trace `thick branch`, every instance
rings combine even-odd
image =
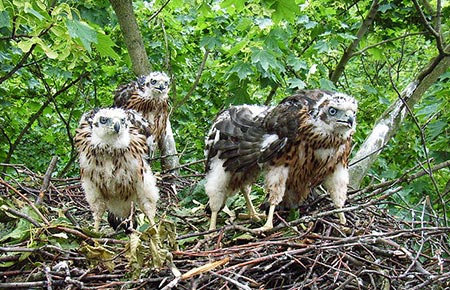
[[[374,0],[368,13],[366,17],[360,27],[357,33],[356,38],[349,46],[344,53],[341,59],[335,69],[330,76],[330,80],[335,83],[337,82],[344,71],[346,65],[353,55],[353,51],[354,51],[372,24],[376,14],[378,10],[379,4],[378,0]]]
[[[350,163],[355,163],[350,169],[350,186],[355,189],[359,188],[361,181],[382,150],[378,150],[385,145],[397,132],[406,115],[407,111],[403,103],[404,101],[411,109],[418,102],[428,88],[435,83],[438,78],[450,68],[450,56],[447,54],[450,49],[450,45],[445,48],[446,54],[441,54],[434,58],[419,74],[401,93],[401,97],[388,108],[376,122],[372,131],[361,146]]]
[[[109,0],[117,16],[121,30],[123,34],[125,43],[126,45],[132,61],[132,65],[134,73],[138,76],[148,74],[151,70],[151,66],[148,60],[143,41],[134,13],[132,4],[132,0]]]

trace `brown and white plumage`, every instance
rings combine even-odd
[[[114,93],[114,106],[128,109],[132,109],[140,113],[148,120],[152,134],[155,138],[156,144],[161,145],[165,135],[166,134],[167,122],[169,115],[168,93],[170,88],[170,78],[163,72],[153,72],[148,75],[140,77],[135,81],[119,86]]]
[[[129,216],[133,202],[137,203],[153,225],[156,211],[156,205],[159,195],[156,180],[146,160],[149,148],[148,144],[152,139],[149,134],[147,121],[135,111],[118,108],[107,108],[105,109],[97,109],[84,114],[79,123],[74,140],[79,156],[80,173],[82,186],[94,217],[94,228],[98,231],[100,222],[105,210],[120,218],[125,218]]]
[[[273,227],[273,217],[275,206],[280,204],[288,208],[295,208],[306,199],[311,189],[321,184],[325,186],[337,208],[342,208],[346,200],[348,180],[347,162],[351,144],[351,138],[355,130],[357,103],[355,99],[345,94],[318,90],[304,90],[282,100],[276,107],[254,106],[234,106],[220,113],[213,124],[206,141],[207,168],[205,190],[209,198],[209,204],[212,211],[210,229],[215,229],[217,215],[228,197],[239,190],[243,191],[251,217],[256,215],[249,196],[252,184],[263,170],[265,174],[265,189],[270,206],[266,224],[259,230],[266,230]],[[340,212],[339,217],[342,224],[346,222],[344,214]]]

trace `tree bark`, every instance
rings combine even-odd
[[[125,43],[131,59],[133,72],[138,76],[149,74],[152,68],[145,50],[143,39],[138,26],[134,12],[131,0],[109,0],[117,16],[122,33],[123,34]]]
[[[362,180],[371,166],[374,162],[386,143],[396,134],[407,113],[407,109],[404,104],[404,101],[410,109],[418,102],[429,87],[436,82],[439,77],[449,69],[450,65],[450,44],[445,49],[446,53],[440,54],[431,61],[418,75],[415,80],[410,83],[400,94],[400,98],[389,107],[376,122],[372,131],[360,147],[350,162],[350,187],[355,189],[359,188]]]
[[[368,13],[366,17],[360,27],[357,33],[356,38],[347,48],[335,69],[331,74],[330,79],[333,83],[337,82],[344,71],[346,65],[353,55],[354,51],[372,24],[379,7],[379,0],[374,0]]]
[[[109,0],[117,16],[122,33],[131,59],[133,72],[138,76],[142,75],[146,75],[150,73],[152,69],[151,64],[149,63],[142,36],[140,32],[134,12],[131,0]],[[160,150],[161,156],[163,156],[161,163],[163,170],[170,171],[173,173],[178,173],[173,168],[179,168],[179,159],[177,154],[176,145],[171,126],[170,120],[168,118],[167,125],[166,134],[163,141],[158,146]]]

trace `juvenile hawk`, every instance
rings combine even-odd
[[[170,88],[170,78],[163,72],[153,72],[148,75],[140,77],[135,81],[119,86],[114,93],[114,106],[128,109],[132,109],[140,113],[147,119],[150,124],[150,130],[155,139],[160,149],[166,133],[167,122],[169,115],[168,93]]]
[[[150,140],[147,121],[135,111],[118,108],[109,108],[107,109],[97,109],[84,114],[79,123],[74,140],[79,153],[79,158],[81,181],[88,202],[93,213],[95,230],[98,231],[102,216],[106,209],[116,217],[125,218],[130,215],[132,202],[137,203],[153,225],[156,211],[156,204],[159,197],[159,192],[156,184],[156,180],[145,158],[148,154]]]
[[[238,191],[242,191],[245,197],[250,217],[258,217],[249,197],[251,186],[261,172],[265,171],[265,189],[270,206],[266,222],[259,230],[263,231],[273,227],[273,217],[275,206],[280,204],[288,208],[295,208],[306,199],[312,188],[321,184],[325,186],[336,208],[342,208],[346,200],[349,177],[347,168],[352,136],[355,130],[357,103],[355,99],[345,94],[320,90],[303,90],[283,100],[275,107],[255,106],[244,105],[231,107],[218,115],[206,140],[206,177],[205,190],[209,198],[209,204],[212,212],[211,216],[210,229],[215,229],[217,214],[224,205],[227,198]],[[340,212],[339,217],[342,224],[347,223],[344,214]]]

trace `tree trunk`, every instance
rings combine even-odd
[[[125,43],[131,59],[133,72],[138,76],[149,74],[152,68],[148,60],[143,41],[136,19],[133,9],[132,2],[131,0],[109,0],[117,16],[122,33],[123,34]]]
[[[115,12],[131,59],[133,72],[138,76],[149,74],[152,69],[151,64],[149,63],[143,40],[136,19],[133,9],[131,0],[109,0]],[[170,121],[168,118],[167,125],[166,134],[163,141],[158,145],[160,150],[161,155],[166,157],[162,159],[162,166],[163,170],[171,171],[171,169],[179,167],[179,159],[177,154],[176,145],[172,131]],[[178,173],[175,170],[171,173]]]
[[[346,65],[353,55],[354,50],[358,45],[367,31],[372,24],[378,10],[379,4],[379,0],[374,0],[368,13],[357,33],[356,38],[345,51],[343,55],[335,69],[331,74],[330,79],[333,83],[337,82],[344,71]]]
[[[350,168],[350,187],[355,189],[359,188],[361,181],[371,166],[374,162],[386,143],[396,134],[407,113],[407,109],[404,105],[404,101],[410,109],[417,103],[426,91],[441,75],[447,71],[450,66],[450,54],[449,56],[450,45],[445,48],[446,54],[441,54],[434,58],[419,74],[414,81],[409,84],[401,93],[400,96],[403,100],[399,99],[392,104],[382,115],[376,122],[372,131],[357,151],[350,163],[353,164]]]

